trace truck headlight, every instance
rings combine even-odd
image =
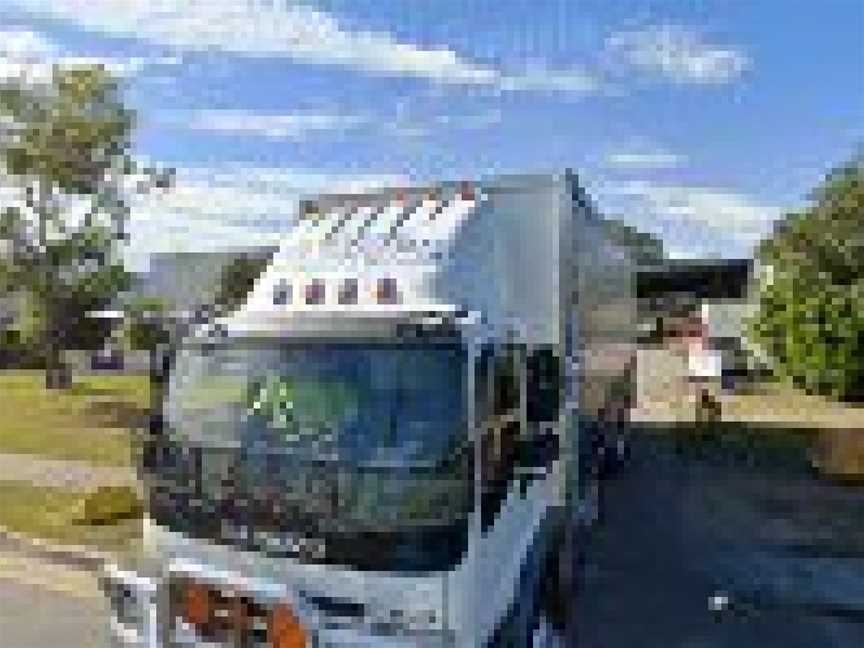
[[[103,570],[99,577],[99,586],[109,603],[113,620],[124,632],[133,633],[141,638],[150,635],[152,610],[155,603],[156,584],[152,581],[141,577],[134,573],[122,571],[114,567],[109,566]]]
[[[118,581],[109,581],[103,587],[103,591],[108,599],[112,614],[119,624],[124,626],[138,628],[144,625],[145,619],[145,608],[142,607],[134,590],[126,584]]]

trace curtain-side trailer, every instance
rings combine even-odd
[[[542,618],[562,632],[577,543],[574,531],[596,509],[592,447],[603,422],[619,421],[626,408],[634,354],[635,312],[629,257],[606,240],[603,225],[572,172],[552,175],[502,177],[356,195],[324,195],[302,202],[300,219],[238,309],[194,330],[166,356],[161,396],[142,458],[142,479],[150,496],[143,554],[130,566],[106,565],[101,582],[111,601],[114,638],[121,646],[465,646],[529,646]]]

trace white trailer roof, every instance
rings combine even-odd
[[[334,309],[332,317],[348,317],[350,310],[385,304],[410,310],[474,312],[496,327],[534,331],[533,339],[559,339],[561,274],[571,271],[561,241],[569,240],[561,221],[574,219],[574,181],[569,174],[534,176],[508,176],[473,182],[446,183],[430,187],[395,189],[360,195],[323,195],[301,203],[301,217],[296,227],[289,233],[235,318],[245,320],[275,312],[288,316]],[[381,309],[380,317],[392,315],[391,309]]]
[[[298,255],[317,266],[331,260],[355,260],[361,256],[366,263],[392,263],[391,252],[398,249],[403,252],[412,251],[411,261],[422,261],[424,252],[447,240],[460,220],[468,217],[478,204],[475,195],[452,189],[429,189],[420,196],[414,195],[408,196],[403,192],[354,198],[346,203],[325,206],[323,211],[308,212],[283,244],[275,259],[285,259],[296,265]]]

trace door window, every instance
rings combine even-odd
[[[478,405],[475,409],[480,430],[481,454],[481,526],[484,530],[493,524],[509,489],[515,473],[519,446],[521,410],[520,369],[521,354],[513,347],[494,350],[484,348],[478,360],[477,370],[480,380],[476,383]]]

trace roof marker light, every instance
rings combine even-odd
[[[320,279],[313,279],[305,288],[305,301],[307,305],[322,305],[325,301],[326,290],[324,281]]]
[[[273,291],[273,304],[277,306],[282,306],[291,304],[293,297],[293,292],[291,283],[287,281],[283,280],[277,283]]]
[[[385,277],[377,279],[376,290],[376,298],[378,304],[396,304],[399,300],[398,288],[396,279],[391,277]]]
[[[358,300],[358,280],[355,278],[348,278],[343,280],[339,290],[338,299],[338,303],[341,305],[345,305],[356,304]]]

